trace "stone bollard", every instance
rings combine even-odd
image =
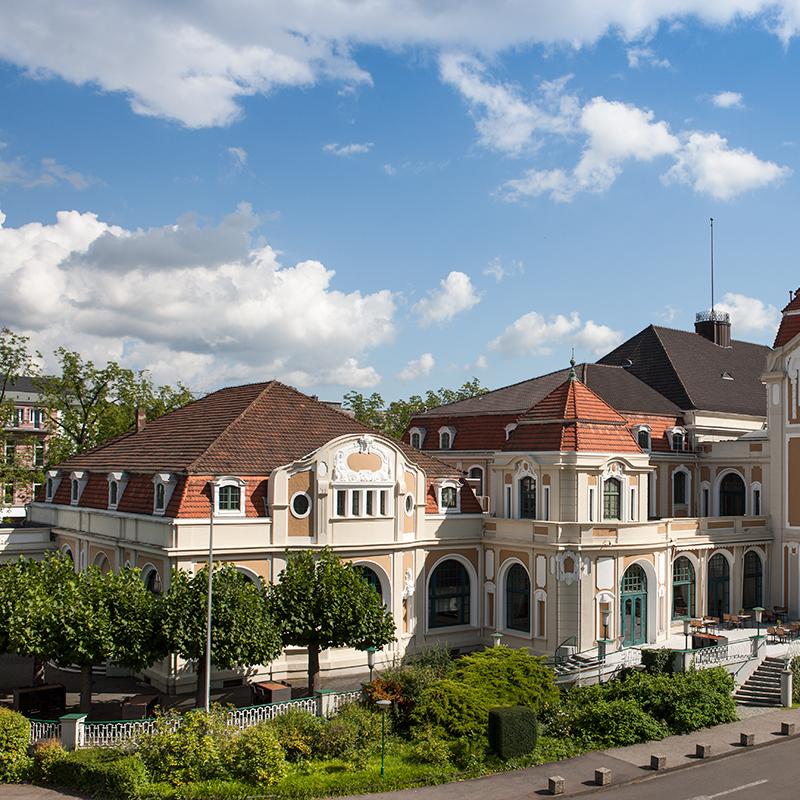
[[[659,771],[666,768],[666,754],[652,754],[650,757],[650,768],[653,770]]]
[[[712,748],[710,744],[698,743],[696,746],[696,757],[700,759],[705,759],[711,757]]]
[[[548,778],[548,790],[551,795],[560,795],[564,794],[565,788],[565,779],[561,776],[552,776]]]
[[[781,704],[787,708],[791,708],[793,701],[793,674],[791,670],[784,668],[781,672],[780,680],[781,686]]]
[[[750,747],[754,746],[754,742],[755,738],[754,734],[749,732],[741,732],[740,735],[740,745],[744,747]]]
[[[788,736],[793,736],[795,733],[795,722],[781,722],[781,735]]]
[[[611,784],[611,769],[602,767],[595,769],[594,777],[594,784],[600,786],[606,786]]]

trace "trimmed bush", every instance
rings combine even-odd
[[[474,687],[446,679],[438,682],[424,691],[419,698],[412,715],[412,723],[422,727],[431,726],[438,735],[456,739],[474,740],[485,736],[488,716],[488,704],[479,691]]]
[[[320,739],[326,721],[308,712],[298,709],[293,709],[274,718],[269,724],[276,735],[289,761],[302,761],[310,758],[318,752]]]
[[[27,755],[27,751],[30,740],[30,724],[25,716],[0,706],[0,783],[14,782],[23,779],[30,766],[30,760]]]
[[[144,763],[155,779],[165,781],[174,786],[226,776],[225,750],[234,732],[226,723],[227,711],[216,705],[209,714],[197,708],[182,714],[170,713],[157,717],[155,731],[141,738],[139,744],[139,753]]]
[[[136,755],[125,755],[119,751],[97,748],[72,752],[51,762],[47,783],[57,786],[72,789],[80,793],[104,800],[111,797],[115,800],[138,800],[149,783],[148,773],[141,759]]]
[[[452,673],[452,680],[474,687],[485,699],[488,706],[527,706],[538,714],[558,702],[559,693],[554,680],[554,673],[544,662],[543,658],[531,655],[525,648],[513,649],[506,646],[498,646],[464,656],[457,661]]]
[[[673,673],[673,651],[669,648],[653,648],[641,650],[641,661],[643,666],[647,672],[652,674]]]
[[[529,754],[535,749],[537,741],[537,719],[535,714],[530,708],[523,706],[493,708],[489,710],[488,723],[488,739],[490,748],[503,760]]]
[[[273,729],[267,724],[261,724],[242,730],[230,741],[225,754],[229,772],[236,778],[266,786],[278,783],[287,773],[287,765],[283,749]]]
[[[66,750],[62,746],[59,740],[55,739],[40,741],[34,748],[32,775],[32,780],[36,783],[47,783],[51,782],[51,774],[53,766],[56,762],[65,759],[68,755]]]

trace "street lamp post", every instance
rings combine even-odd
[[[502,633],[498,632],[494,632],[491,636],[493,640],[493,646],[495,647],[500,646],[502,637]]]
[[[385,717],[386,711],[391,707],[392,701],[385,699],[375,701],[381,712],[381,751],[380,774],[382,779],[384,776],[385,743]]]
[[[369,680],[372,684],[373,677],[373,673],[375,662],[376,646],[370,646],[366,648],[367,656],[367,660],[369,671]]]
[[[685,650],[688,650],[688,639],[690,632],[691,626],[691,622],[688,618],[683,620],[683,631],[685,638]]]
[[[610,620],[610,610],[604,610],[602,616],[603,623],[604,629],[604,638],[607,642],[608,636]]]
[[[759,606],[752,609],[754,613],[757,626],[757,636],[760,637],[760,627],[762,620],[763,616],[764,608]]]
[[[204,697],[204,703],[206,714],[210,711],[211,658],[212,638],[212,601],[213,579],[213,536],[214,514],[214,484],[209,482],[210,507],[209,530],[208,559],[207,617],[206,622],[205,674]]]

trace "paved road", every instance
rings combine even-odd
[[[616,800],[713,800],[720,798],[735,800],[770,800],[774,798],[795,798],[800,796],[800,739],[791,739],[766,747],[744,750],[720,759],[699,763],[695,766],[669,772],[627,785],[594,791],[592,799],[609,798]],[[533,795],[548,796],[547,791],[539,790]]]

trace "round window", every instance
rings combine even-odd
[[[297,492],[291,499],[290,505],[292,513],[295,517],[302,518],[306,517],[309,515],[311,508],[311,499],[307,493],[303,492]]]
[[[405,507],[405,511],[407,515],[412,515],[414,508],[414,499],[413,495],[409,493],[405,497],[405,501],[404,505]]]

